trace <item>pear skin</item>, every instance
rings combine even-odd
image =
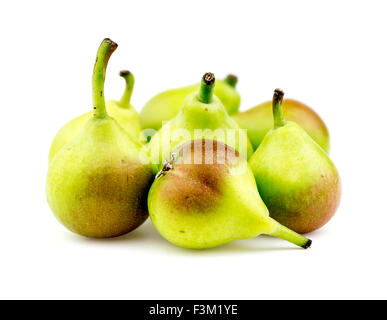
[[[119,236],[133,230],[143,223],[148,217],[146,198],[153,176],[151,168],[140,161],[140,147],[115,120],[107,114],[103,93],[106,68],[110,56],[118,45],[109,39],[105,39],[100,45],[93,73],[93,100],[94,110],[93,114],[79,134],[56,153],[49,165],[46,183],[47,200],[54,214],[60,222],[70,230],[85,237],[104,238]]]
[[[181,109],[187,96],[192,93],[198,91],[200,87],[200,83],[190,86],[168,90],[158,94],[149,100],[144,106],[139,115],[142,128],[147,129],[149,128],[159,130],[162,126],[163,122],[169,121],[177,115]],[[216,96],[220,99],[229,115],[237,113],[240,105],[240,96],[235,87],[238,79],[232,75],[228,75],[225,80],[217,80],[214,92]]]
[[[252,155],[253,149],[245,131],[241,130],[237,124],[227,113],[222,103],[213,93],[213,87],[216,79],[212,73],[206,73],[203,77],[202,85],[199,89],[197,93],[190,94],[186,99],[183,106],[177,116],[164,125],[152,138],[148,147],[148,155],[152,162],[155,174],[159,171],[164,160],[170,157],[171,150],[181,143],[187,141],[204,138],[218,140],[229,144],[237,150],[242,153],[248,158]],[[204,101],[201,94],[203,91],[208,95],[208,100]]]
[[[215,247],[239,239],[252,238],[264,233],[279,237],[305,248],[310,247],[311,241],[281,225],[270,217],[268,211],[257,190],[253,174],[248,167],[247,162],[240,156],[236,150],[219,141],[202,139],[183,143],[174,150],[172,161],[166,164],[156,177],[148,196],[148,206],[151,219],[156,228],[164,238],[178,246],[194,249],[205,249]]]
[[[324,122],[316,112],[306,105],[296,100],[290,99],[285,99],[283,102],[283,109],[284,117],[288,120],[298,124],[311,136],[320,147],[328,153],[330,146],[330,141],[328,129]],[[248,130],[248,136],[255,151],[261,143],[265,136],[273,127],[272,100],[261,104],[246,111],[235,114],[231,117],[239,124],[241,128]]]
[[[51,162],[47,176],[47,199],[53,212],[59,221],[71,231],[84,236],[98,238],[114,237],[132,231],[144,222],[148,216],[146,200],[146,195],[153,177],[151,169],[140,162],[138,145],[132,142],[124,130],[111,118],[104,119],[90,119],[81,133],[74,139],[60,150]]]
[[[122,127],[132,139],[140,143],[146,139],[142,140],[142,131],[138,115],[134,107],[130,103],[130,99],[134,84],[134,76],[128,71],[125,70],[120,72],[120,76],[124,78],[126,82],[125,90],[120,101],[112,100],[106,102],[106,107],[108,114],[112,116]],[[70,121],[61,128],[56,135],[51,145],[49,153],[49,161],[51,161],[57,152],[64,146],[77,136],[85,126],[87,122],[92,116],[94,112],[90,111],[77,117]]]
[[[270,212],[270,216],[289,228],[299,233],[307,233],[322,227],[330,220],[336,211],[340,202],[341,190],[340,178],[337,169],[326,153],[298,124],[284,121],[281,105],[283,92],[277,89],[273,97],[274,129],[267,134],[258,148],[250,159],[249,164],[254,174],[260,194]]]

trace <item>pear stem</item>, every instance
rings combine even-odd
[[[105,79],[106,69],[109,59],[112,54],[116,49],[118,45],[110,39],[106,38],[102,42],[98,50],[93,72],[92,83],[93,105],[95,118],[104,118],[107,116],[105,103],[104,92],[104,85]]]
[[[134,78],[133,74],[130,71],[124,70],[122,71],[121,71],[119,75],[126,81],[126,86],[124,92],[120,101],[120,106],[125,108],[126,107],[128,108],[130,104],[130,101],[133,90],[134,84]]]
[[[202,78],[201,85],[199,91],[199,101],[207,104],[211,103],[215,84],[215,77],[213,73],[206,73]]]
[[[274,128],[283,127],[286,123],[283,116],[282,103],[284,95],[284,92],[280,89],[275,89],[273,97],[273,110],[274,124]]]
[[[269,235],[277,237],[290,242],[305,249],[309,248],[313,241],[301,235],[282,225],[276,221],[274,219],[270,218],[274,223],[275,221],[275,226],[274,230],[269,233]]]
[[[228,74],[226,78],[224,80],[227,84],[234,88],[236,87],[238,80],[237,76],[236,76],[232,74]]]

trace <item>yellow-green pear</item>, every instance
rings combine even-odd
[[[296,123],[285,121],[282,110],[282,101],[284,94],[282,90],[276,88],[273,99],[273,106],[274,128],[267,134],[258,148],[250,159],[249,164],[254,174],[261,197],[269,209],[271,217],[288,227],[300,233],[307,233],[315,230],[326,224],[332,217],[336,211],[340,202],[341,190],[340,178],[337,169],[325,151]]]
[[[141,162],[139,156],[141,145],[132,139],[116,120],[109,116],[106,110],[104,96],[104,84],[106,68],[109,58],[118,45],[109,39],[104,39],[99,48],[93,74],[93,105],[94,111],[79,134],[59,150],[50,163],[46,183],[47,200],[56,218],[71,231],[84,236],[98,238],[103,238],[119,236],[133,230],[143,223],[148,217],[146,198],[153,177],[151,168]]]
[[[155,174],[159,171],[165,159],[169,158],[171,150],[182,142],[202,138],[217,140],[227,143],[234,148],[244,156],[248,158],[252,155],[253,151],[252,147],[245,130],[241,130],[236,122],[229,116],[220,100],[213,94],[215,83],[215,76],[211,73],[205,73],[202,79],[201,85],[198,91],[190,94],[186,99],[183,106],[177,116],[172,119],[161,128],[152,138],[148,146],[148,155],[152,162]]]

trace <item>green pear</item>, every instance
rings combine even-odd
[[[296,100],[290,99],[285,99],[283,102],[283,111],[285,118],[300,125],[327,153],[329,152],[330,142],[329,133],[326,125],[317,113],[312,109],[306,105]],[[261,104],[246,111],[235,114],[231,117],[239,124],[241,128],[248,130],[248,136],[255,151],[261,143],[266,134],[273,128],[272,101],[268,101]]]
[[[148,156],[153,165],[155,174],[160,170],[164,159],[169,158],[171,150],[182,142],[191,140],[204,138],[218,140],[226,143],[240,152],[248,158],[252,155],[253,151],[251,144],[248,139],[245,131],[241,130],[237,124],[227,113],[222,103],[213,93],[215,82],[215,76],[211,73],[207,73],[203,76],[201,85],[198,91],[189,95],[186,99],[183,106],[177,116],[164,125],[152,138],[148,146]]]
[[[109,39],[105,39],[99,48],[93,74],[93,99],[94,113],[79,134],[61,149],[52,160],[49,165],[46,184],[47,201],[58,220],[70,230],[83,236],[99,238],[113,237],[121,235],[133,230],[143,223],[148,217],[146,201],[147,195],[153,176],[151,168],[140,161],[140,151],[141,145],[131,138],[114,119],[109,116],[106,111],[104,96],[104,84],[106,68],[109,58],[118,45]]]
[[[153,129],[157,130],[161,128],[163,123],[175,117],[179,112],[182,107],[187,96],[193,92],[198,92],[201,83],[184,87],[165,91],[151,98],[144,106],[140,113],[140,118],[141,124],[144,129]],[[215,94],[223,104],[226,110],[230,115],[238,112],[240,104],[240,96],[235,88],[237,81],[236,75],[228,75],[225,80],[217,80],[215,88]]]
[[[271,217],[295,231],[301,233],[308,233],[321,227],[329,221],[334,214],[339,204],[341,192],[341,187],[339,175],[335,166],[326,153],[298,124],[284,121],[282,110],[282,101],[284,93],[277,88],[274,94],[273,103],[274,129],[267,134],[258,148],[250,159],[249,164],[254,174],[261,197],[269,209]]]
[[[166,163],[155,179],[148,196],[148,205],[150,217],[155,227],[164,238],[176,245],[187,248],[196,249],[203,249],[215,247],[239,239],[254,238],[261,234],[266,234],[284,239],[304,248],[308,248],[312,244],[310,240],[283,226],[270,217],[267,209],[258,192],[254,177],[245,160],[236,150],[218,141],[201,139],[186,142],[176,148],[173,153],[172,161]]]
[[[133,74],[126,70],[120,72],[120,76],[126,81],[126,85],[121,101],[111,100],[106,103],[107,112],[114,118],[131,137],[133,139],[137,141],[146,142],[142,137],[142,131],[138,115],[134,107],[130,103],[130,99],[132,94],[134,83],[134,78]],[[56,135],[51,145],[49,153],[49,160],[50,162],[58,151],[78,135],[92,115],[92,110],[73,119],[63,126]]]

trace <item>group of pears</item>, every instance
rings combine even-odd
[[[281,238],[304,248],[310,247],[312,241],[301,235],[322,227],[334,214],[339,204],[341,191],[339,173],[328,156],[329,146],[328,131],[323,121],[312,109],[295,100],[283,100],[284,92],[276,88],[272,100],[239,114],[240,96],[235,88],[238,79],[231,74],[224,80],[215,80],[213,73],[206,73],[199,84],[163,92],[148,101],[138,116],[130,101],[135,77],[128,71],[119,72],[127,83],[121,101],[105,101],[104,88],[106,69],[110,57],[117,47],[117,43],[105,38],[98,49],[92,79],[93,109],[69,122],[56,135],[50,149],[46,189],[48,202],[57,219],[70,230],[86,237],[105,238],[123,235],[139,227],[149,215],[155,227],[164,238],[179,246],[196,249],[211,248],[234,240],[250,238],[265,234]],[[143,129],[152,129],[155,134],[147,139]],[[229,138],[228,132],[235,132],[233,139]]]

